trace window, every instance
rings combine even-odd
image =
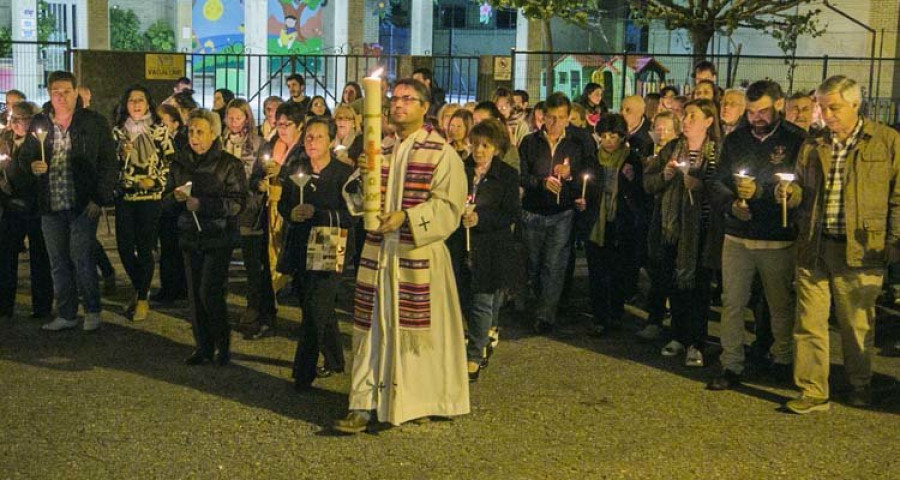
[[[450,6],[444,6],[440,7],[441,15],[441,27],[445,29],[454,28],[466,28],[466,6],[452,5]]]
[[[567,84],[568,82],[568,73],[566,72],[559,72],[558,77],[559,75],[559,79],[558,83],[562,85],[563,84]]]
[[[499,29],[516,29],[517,25],[517,10],[504,8],[499,8],[494,11],[496,22],[496,27]]]
[[[576,70],[572,70],[570,73],[570,77],[572,85],[579,85],[579,89],[580,87],[581,80],[580,75],[580,71]]]

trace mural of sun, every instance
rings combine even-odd
[[[223,15],[224,11],[224,6],[220,0],[206,0],[206,1],[203,7],[203,13],[205,18],[210,21],[217,21]]]

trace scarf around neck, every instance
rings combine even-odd
[[[602,171],[601,184],[599,195],[599,212],[591,233],[590,240],[600,246],[605,246],[607,223],[615,221],[618,201],[618,174],[621,170],[630,150],[624,145],[612,152],[607,152],[600,147],[598,154],[598,161]]]

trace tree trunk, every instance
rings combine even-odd
[[[545,57],[547,61],[545,73],[545,77],[546,97],[553,93],[554,89],[554,65],[555,59],[553,53],[553,39],[550,18],[542,20],[544,39],[544,50],[551,53]]]
[[[692,30],[688,33],[692,44],[692,52],[693,60],[695,63],[705,59],[714,30],[705,28],[704,29]]]

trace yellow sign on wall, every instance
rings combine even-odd
[[[155,54],[147,53],[145,56],[145,78],[149,80],[175,80],[185,76],[185,56],[181,54]]]

